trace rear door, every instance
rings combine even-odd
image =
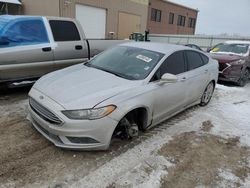
[[[54,39],[55,44],[54,57],[55,62],[56,66],[56,69],[60,69],[74,64],[80,63],[87,59],[88,55],[87,56],[88,53],[83,36],[79,31],[81,31],[81,30],[76,23],[76,22],[69,20],[49,20],[49,22]]]
[[[44,19],[40,17],[32,17],[28,18],[26,17],[13,20],[2,30],[1,34],[1,38],[5,39],[6,43],[0,45],[0,81],[11,81],[39,77],[45,74],[54,70],[53,53],[51,45],[46,28]]]
[[[188,92],[187,103],[188,101],[187,106],[188,105],[200,99],[208,83],[208,74],[209,68],[208,63],[209,59],[203,54],[196,51],[188,50],[185,51],[185,52],[187,64],[188,66],[188,71],[185,78],[185,82],[189,85],[187,92]]]

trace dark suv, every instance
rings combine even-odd
[[[216,45],[214,48],[212,48],[210,52],[211,56],[219,62],[219,80],[224,81],[228,81],[233,82],[240,86],[245,86],[246,84],[250,79],[250,41],[230,41]]]

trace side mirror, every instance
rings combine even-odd
[[[177,76],[172,74],[167,73],[165,74],[161,77],[161,82],[166,83],[176,83],[178,80]]]

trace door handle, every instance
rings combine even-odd
[[[203,72],[208,73],[208,69],[207,69]]]
[[[41,49],[43,50],[41,51],[45,52],[49,52],[53,49],[50,47],[46,47]]]
[[[76,45],[75,48],[77,50],[82,50],[84,48],[80,45]]]

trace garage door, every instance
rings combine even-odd
[[[130,34],[132,34],[134,32],[140,32],[141,28],[141,17],[136,15],[120,12],[119,13],[119,21],[118,34],[118,38],[121,39],[129,38]]]
[[[100,39],[101,38],[105,38],[106,28],[106,10],[104,9],[87,6],[77,4],[76,7],[76,18],[80,23],[82,26],[84,31],[87,38],[96,38]]]

